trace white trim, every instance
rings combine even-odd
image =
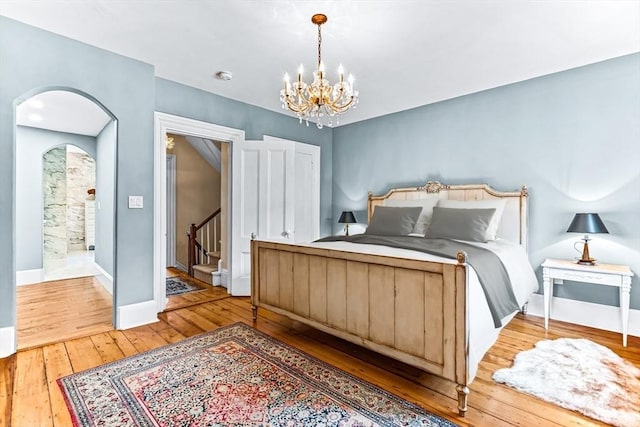
[[[177,262],[176,257],[176,155],[166,155],[166,161],[167,169],[166,173],[167,179],[167,230],[166,234],[167,238],[167,262],[166,266],[171,267],[176,266]]]
[[[147,324],[156,322],[158,321],[156,309],[156,300],[149,300],[149,301],[121,306],[117,308],[117,312],[116,329],[127,329]]]
[[[621,313],[619,307],[592,303],[556,297],[552,297],[550,318],[553,319],[615,332],[622,333]],[[527,314],[544,317],[544,306],[543,295],[539,294],[533,294],[530,299],[527,309]],[[629,317],[628,334],[634,336],[640,337],[640,310],[634,309],[629,309]],[[554,328],[550,325],[550,331]]]
[[[34,269],[28,270],[16,271],[16,286],[26,285],[40,283],[44,281],[44,269]]]
[[[7,357],[16,352],[16,332],[14,327],[5,327],[0,329],[0,358]]]
[[[166,207],[166,154],[165,137],[167,133],[172,133],[207,138],[232,144],[231,151],[233,157],[233,147],[245,140],[245,131],[155,111],[154,116],[154,252],[154,299],[156,303],[156,312],[161,312],[166,306],[167,302],[165,285],[166,281],[166,232],[167,228]],[[229,238],[227,252],[229,256],[229,267],[232,268],[233,264],[231,246],[233,240]],[[229,203],[229,219],[233,218],[233,204]],[[228,192],[230,199],[232,196],[233,180],[229,179],[230,188]],[[231,236],[232,231],[230,228],[227,235]]]
[[[109,294],[113,295],[113,277],[105,270],[98,264],[94,261],[94,266],[96,270],[100,273],[95,275],[96,280],[105,288]]]
[[[228,283],[229,281],[229,274],[228,269],[223,268],[221,271],[220,284],[221,286],[226,288],[229,289]]]

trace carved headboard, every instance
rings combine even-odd
[[[370,192],[368,196],[368,220],[370,220],[375,206],[384,204],[387,199],[400,200],[406,200],[409,204],[411,200],[430,199],[446,199],[467,201],[493,199],[499,198],[506,199],[505,209],[497,233],[498,237],[517,243],[527,249],[528,225],[527,202],[528,194],[527,187],[523,185],[520,191],[505,192],[496,190],[485,184],[446,185],[436,181],[428,181],[425,185],[418,187],[397,188],[389,190],[385,195],[375,196]]]

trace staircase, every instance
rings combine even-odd
[[[188,273],[190,276],[215,286],[220,285],[220,255],[217,228],[218,218],[221,211],[222,210],[218,209],[199,224],[191,224],[189,232],[187,234],[189,240],[188,249]]]
[[[217,260],[215,263],[201,264],[197,264],[193,266],[193,272],[192,277],[215,286],[220,286],[220,275]],[[212,257],[212,259],[219,260],[219,254],[218,257]]]

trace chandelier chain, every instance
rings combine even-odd
[[[321,44],[322,40],[321,31],[321,24],[318,24],[318,67],[319,69],[321,62]]]

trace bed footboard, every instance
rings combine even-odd
[[[257,308],[262,307],[436,375],[457,386],[459,415],[466,413],[468,394],[466,280],[465,254],[459,253],[458,264],[431,262],[254,240],[252,244],[252,304],[254,321],[257,317]]]

